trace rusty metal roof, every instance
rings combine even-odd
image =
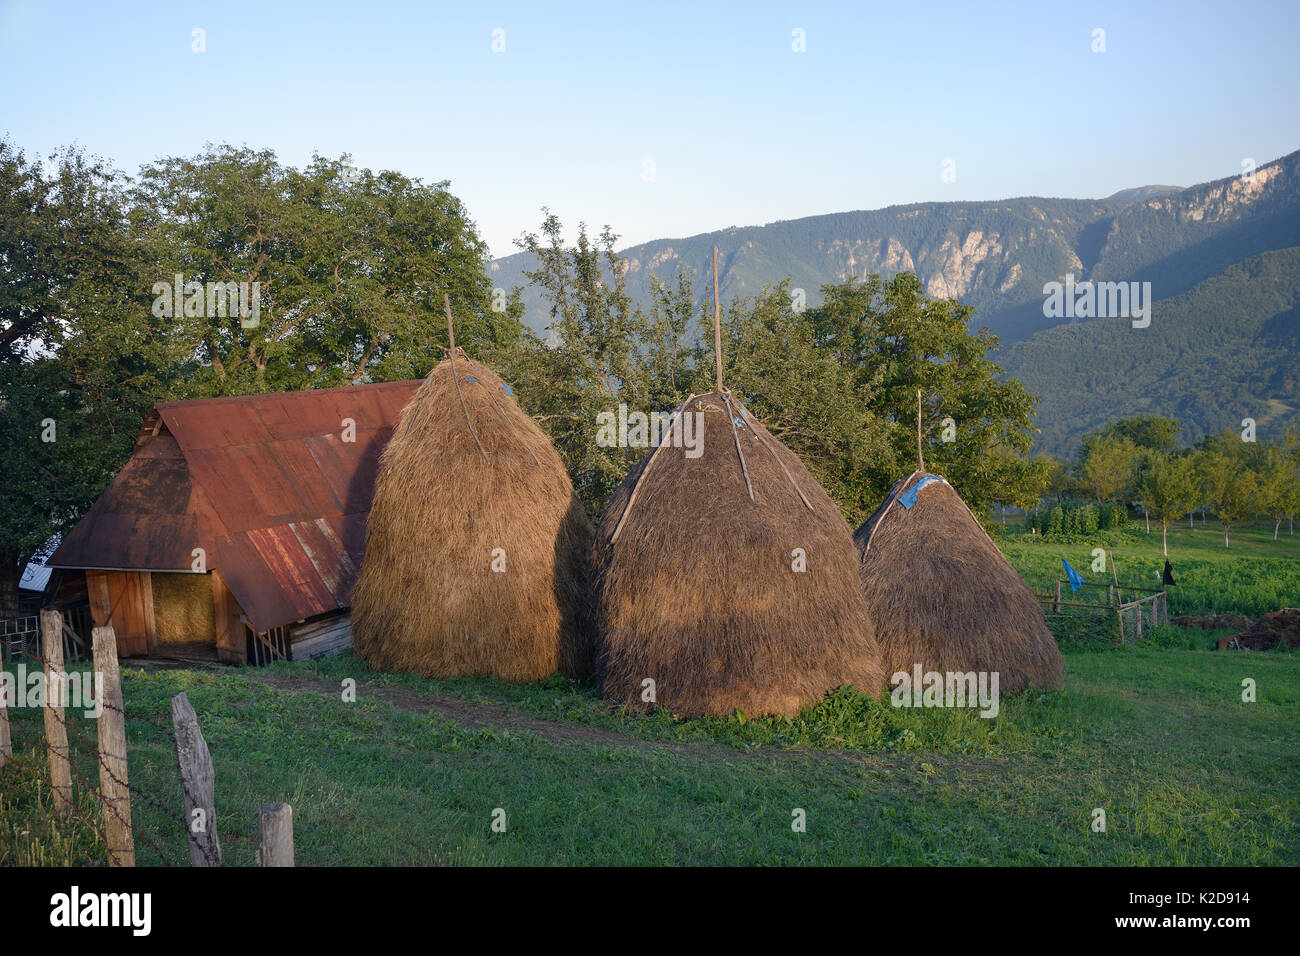
[[[363,553],[365,520],[370,507],[379,456],[402,409],[422,383],[409,381],[290,393],[159,403],[148,414],[131,459],[47,562],[50,567],[191,571],[194,547],[205,549],[208,569],[219,571],[256,630],[265,630],[348,605]]]

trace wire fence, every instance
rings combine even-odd
[[[1053,631],[1060,637],[1079,639],[1107,636],[1116,643],[1138,643],[1158,625],[1168,623],[1168,603],[1166,590],[1125,585],[1085,583],[1073,590],[1067,580],[1056,580],[1051,589],[1037,589],[1035,594]]]
[[[175,752],[185,814],[130,781],[127,771],[126,712],[121,703],[115,635],[111,626],[93,629],[93,658],[99,663],[91,679],[77,682],[79,702],[70,701],[75,675],[70,675],[61,656],[64,650],[85,655],[86,647],[58,612],[45,611],[33,640],[29,619],[20,619],[1,631],[0,661],[39,671],[44,676],[36,681],[44,687],[40,705],[45,727],[44,742],[6,707],[5,694],[0,692],[0,782],[9,774],[23,775],[52,789],[54,814],[72,816],[105,847],[109,866],[135,866],[138,843],[148,849],[147,865],[171,866],[173,856],[149,832],[132,821],[132,801],[150,808],[184,835],[192,866],[220,866],[222,862],[216,833],[211,763],[206,744],[184,693],[173,698],[173,726],[136,714],[128,718],[151,728]],[[287,831],[288,844],[259,848],[259,860],[268,865],[292,865],[292,830]],[[263,804],[260,817],[274,819],[276,839],[284,844],[283,821],[288,805]],[[99,775],[98,786],[81,768],[90,761]],[[78,721],[68,712],[88,708],[95,714]],[[182,721],[186,722],[183,742],[176,737]],[[87,684],[95,689],[92,698],[86,696]],[[25,692],[14,679],[12,685],[17,692]],[[94,740],[88,726],[95,721]],[[206,792],[196,793],[194,782]],[[21,747],[14,748],[13,733]]]

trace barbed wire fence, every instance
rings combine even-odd
[[[150,865],[172,866],[169,855],[150,834],[132,822],[131,803],[135,798],[184,832],[191,866],[214,867],[222,865],[215,810],[215,779],[211,758],[196,715],[184,691],[172,697],[172,726],[137,713],[129,717],[153,729],[175,752],[183,806],[180,812],[129,781],[127,767],[126,713],[122,701],[115,632],[111,625],[92,628],[94,698],[87,702],[85,681],[78,682],[80,705],[94,707],[97,735],[92,743],[66,712],[73,683],[64,666],[65,637],[81,644],[56,609],[41,613],[39,634],[43,653],[34,648],[30,625],[19,625],[0,633],[0,669],[6,656],[38,665],[45,678],[41,706],[46,730],[44,746],[7,713],[6,692],[0,691],[0,774],[26,773],[43,784],[48,773],[55,815],[74,817],[104,845],[110,867],[136,866],[136,838],[151,851]],[[260,804],[258,862],[265,866],[293,866],[292,811],[288,804]],[[77,752],[93,757],[99,775],[98,788],[78,766],[69,741],[75,741]],[[100,818],[74,798],[74,775],[82,795],[101,808]],[[16,731],[23,748],[16,759],[11,734]],[[43,770],[39,756],[42,748],[48,753]]]

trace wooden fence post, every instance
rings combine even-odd
[[[59,611],[45,610],[40,614],[46,693],[44,721],[48,752],[48,761],[56,813],[66,813],[72,809],[72,783],[64,702],[69,687],[63,659],[62,616]]]
[[[1143,634],[1143,614],[1140,600],[1135,606],[1136,614],[1136,632],[1134,644],[1137,644],[1141,642]]]
[[[12,746],[7,704],[5,698],[5,692],[0,687],[0,769],[4,766],[8,758],[12,756]],[[3,659],[0,655],[0,670],[3,665]]]
[[[92,635],[94,669],[103,679],[103,690],[98,725],[98,749],[100,753],[100,784],[109,866],[134,868],[135,858],[127,768],[125,723],[115,631],[111,625],[93,628]]]
[[[283,803],[260,804],[259,813],[259,826],[260,846],[258,854],[259,865],[265,867],[294,867],[294,850],[292,812],[291,805]]]
[[[1055,594],[1054,613],[1059,613],[1061,604],[1061,583],[1059,579],[1055,582]]]
[[[179,772],[182,786],[184,816],[191,865],[195,867],[216,867],[221,865],[221,852],[216,824],[214,767],[195,713],[184,691],[172,696],[171,707]]]

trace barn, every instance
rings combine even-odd
[[[318,656],[350,646],[349,606],[360,562],[379,457],[402,410],[421,383],[409,381],[296,392],[161,403],[150,408],[128,462],[46,562],[56,576],[47,592],[53,607],[84,599],[95,625],[113,624],[122,656],[156,655],[242,664]]]

